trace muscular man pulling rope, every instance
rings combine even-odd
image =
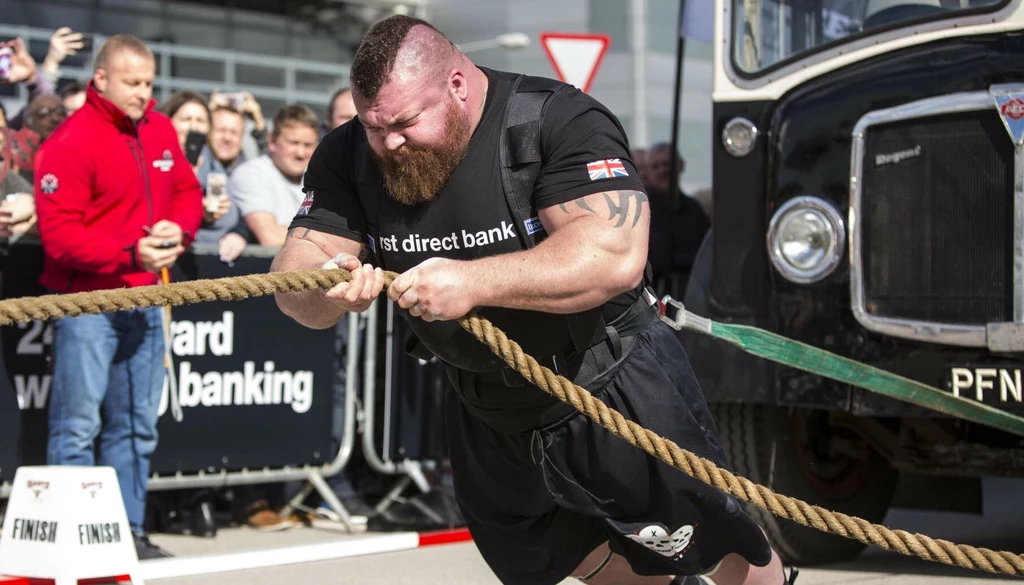
[[[345,312],[366,310],[384,287],[382,268],[402,273],[388,289],[416,334],[410,352],[436,356],[444,363],[454,391],[447,398],[448,439],[457,499],[479,550],[497,576],[506,584],[555,584],[572,575],[592,584],[696,583],[711,572],[719,585],[784,583],[783,567],[762,533],[734,498],[675,470],[614,437],[585,416],[525,381],[454,321],[475,309],[547,366],[584,387],[629,418],[722,466],[726,461],[702,394],[674,332],[658,320],[645,287],[649,207],[619,123],[603,105],[573,88],[555,95],[543,116],[537,160],[542,166],[530,199],[537,218],[521,225],[504,196],[504,121],[517,75],[476,66],[429,23],[396,15],[370,29],[353,60],[351,79],[358,118],[332,131],[317,148],[304,179],[306,199],[272,268],[275,272],[337,266],[352,271],[352,279],[327,291],[277,294],[279,307],[299,322],[313,328],[331,327]],[[536,247],[522,237],[526,228],[538,235]]]

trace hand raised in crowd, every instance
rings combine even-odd
[[[436,321],[455,320],[469,313],[475,307],[469,284],[464,278],[459,266],[465,264],[458,261],[442,258],[431,258],[398,276],[388,289],[388,297],[399,304],[400,309],[408,309],[413,317],[420,317],[425,321]]]
[[[218,89],[211,92],[208,102],[209,107],[211,110],[218,107],[227,107],[234,108],[236,104],[229,98],[227,93],[223,92]]]
[[[56,71],[61,63],[69,56],[73,56],[84,47],[83,37],[82,33],[73,32],[71,28],[67,27],[60,27],[50,38],[49,50],[43,62],[43,68],[48,71]]]
[[[231,205],[230,198],[225,194],[221,194],[220,196],[214,197],[207,196],[204,200],[204,218],[203,220],[205,224],[211,224],[224,216],[230,209]]]
[[[219,244],[219,257],[221,261],[230,263],[238,258],[247,246],[247,241],[239,234],[234,232],[230,232],[221,237]]]
[[[33,195],[25,193],[9,194],[0,204],[0,238],[9,238],[13,235],[25,234],[35,226],[35,207]]]
[[[261,106],[251,93],[247,92],[238,92],[235,94],[244,96],[244,101],[240,106],[233,101],[229,96],[230,94],[217,90],[212,93],[209,100],[209,104],[211,108],[222,106],[238,109],[242,114],[249,117],[253,120],[255,129],[261,131],[265,129],[266,125]]]
[[[253,119],[255,129],[261,131],[266,127],[265,121],[261,106],[251,93],[244,91],[245,101],[243,109],[243,113],[247,115]]]
[[[26,48],[23,39],[19,37],[5,43],[0,43],[0,47],[8,47],[12,50],[10,72],[7,78],[2,80],[11,83],[31,82],[35,80],[37,73],[36,63]]]
[[[349,312],[361,312],[366,310],[379,295],[383,288],[383,271],[379,268],[375,268],[367,264],[361,265],[357,257],[342,252],[323,264],[322,269],[334,269],[341,268],[349,271],[352,276],[350,281],[340,283],[327,291],[320,290],[321,297]]]

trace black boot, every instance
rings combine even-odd
[[[218,527],[214,515],[212,502],[208,500],[199,501],[192,509],[190,519],[191,529],[193,536],[212,538],[216,536]]]
[[[134,538],[134,542],[137,554],[138,560],[146,560],[163,558],[167,558],[173,556],[152,543],[145,534],[133,534]]]

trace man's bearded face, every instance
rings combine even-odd
[[[446,183],[465,155],[470,137],[470,124],[468,116],[457,108],[453,98],[449,96],[445,113],[445,135],[443,141],[437,146],[428,148],[410,147],[407,143],[392,151],[384,151],[382,155],[374,153],[383,173],[387,190],[396,201],[408,205],[416,205],[428,202],[434,199]],[[401,157],[401,162],[395,159]]]

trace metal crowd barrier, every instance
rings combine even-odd
[[[280,468],[246,468],[236,471],[221,470],[213,472],[200,471],[190,475],[179,472],[172,475],[152,474],[149,482],[148,491],[207,488],[222,488],[244,485],[305,481],[304,486],[288,505],[293,508],[315,490],[325,502],[336,514],[349,532],[365,531],[367,519],[361,516],[351,516],[326,480],[342,472],[350,459],[356,442],[357,402],[356,372],[359,364],[359,330],[362,325],[359,318],[348,319],[348,337],[345,366],[347,371],[345,394],[344,423],[341,442],[333,460],[324,465],[284,466]],[[281,515],[287,516],[290,511],[284,510]],[[7,496],[0,490],[0,499]]]
[[[416,411],[422,414],[423,402],[430,397],[431,389],[426,385],[432,382],[446,383],[443,372],[434,372],[426,369],[432,363],[437,364],[436,359],[426,362],[408,355],[404,351],[405,328],[397,313],[397,305],[392,301],[386,300],[385,378],[384,383],[385,400],[384,437],[379,454],[376,442],[374,407],[375,403],[376,379],[367,379],[364,387],[366,411],[366,426],[362,437],[364,454],[370,467],[378,473],[400,477],[391,490],[376,507],[378,512],[385,512],[394,502],[402,501],[399,495],[413,483],[424,495],[433,489],[423,472],[434,470],[438,464],[437,460],[423,458],[423,450],[414,458],[396,458],[404,448],[391,444],[399,442],[392,438],[392,427],[403,424],[401,420],[397,420],[399,411],[391,405],[398,400],[396,396],[399,390],[415,393],[418,399]],[[410,372],[417,369],[422,378],[427,378],[427,384],[401,384],[395,380],[397,371]],[[446,521],[435,511],[416,498],[407,500],[425,515],[441,525]],[[366,328],[368,355],[374,356],[381,327],[371,326]],[[419,417],[414,428],[422,433],[424,424],[429,428],[431,422],[444,421],[443,413],[437,412],[435,417]],[[377,320],[380,310],[375,306],[367,313],[372,323]]]
[[[369,309],[350,321],[349,351],[357,344],[364,348],[362,364],[362,386],[363,396],[361,411],[357,414],[353,390],[355,362],[350,356],[348,364],[346,417],[356,416],[356,424],[362,427],[361,443],[363,455],[370,469],[379,474],[397,478],[394,484],[375,507],[376,512],[385,513],[394,503],[408,503],[433,522],[443,525],[451,522],[416,497],[404,498],[402,492],[414,485],[422,495],[430,493],[434,488],[424,472],[434,471],[439,465],[437,458],[423,458],[423,452],[430,450],[430,446],[412,445],[410,450],[419,451],[418,457],[399,457],[409,446],[398,447],[389,438],[396,426],[408,430],[414,435],[433,434],[432,425],[443,425],[443,413],[422,406],[422,401],[442,393],[447,381],[439,366],[432,369],[425,368],[427,363],[407,355],[404,350],[404,330],[394,302],[382,297],[372,303]],[[400,390],[408,399],[412,394],[419,401],[411,408],[416,412],[407,421],[403,418],[395,396]],[[404,384],[395,380],[396,369],[403,367],[407,371],[415,370],[421,380],[427,380],[432,389],[421,384]],[[282,513],[287,514],[292,509],[305,509],[300,503],[317,487],[311,482],[296,494]],[[377,410],[379,369],[384,366],[384,412],[378,417]],[[385,353],[383,362],[378,360],[378,341],[382,330],[385,336]],[[378,421],[384,429],[384,445],[377,445],[376,438]],[[384,326],[380,323],[381,311],[386,315]],[[356,343],[355,336],[360,334],[364,337]],[[364,325],[357,327],[354,322],[358,319]],[[350,427],[346,420],[346,433]],[[343,508],[338,502],[336,510]]]

